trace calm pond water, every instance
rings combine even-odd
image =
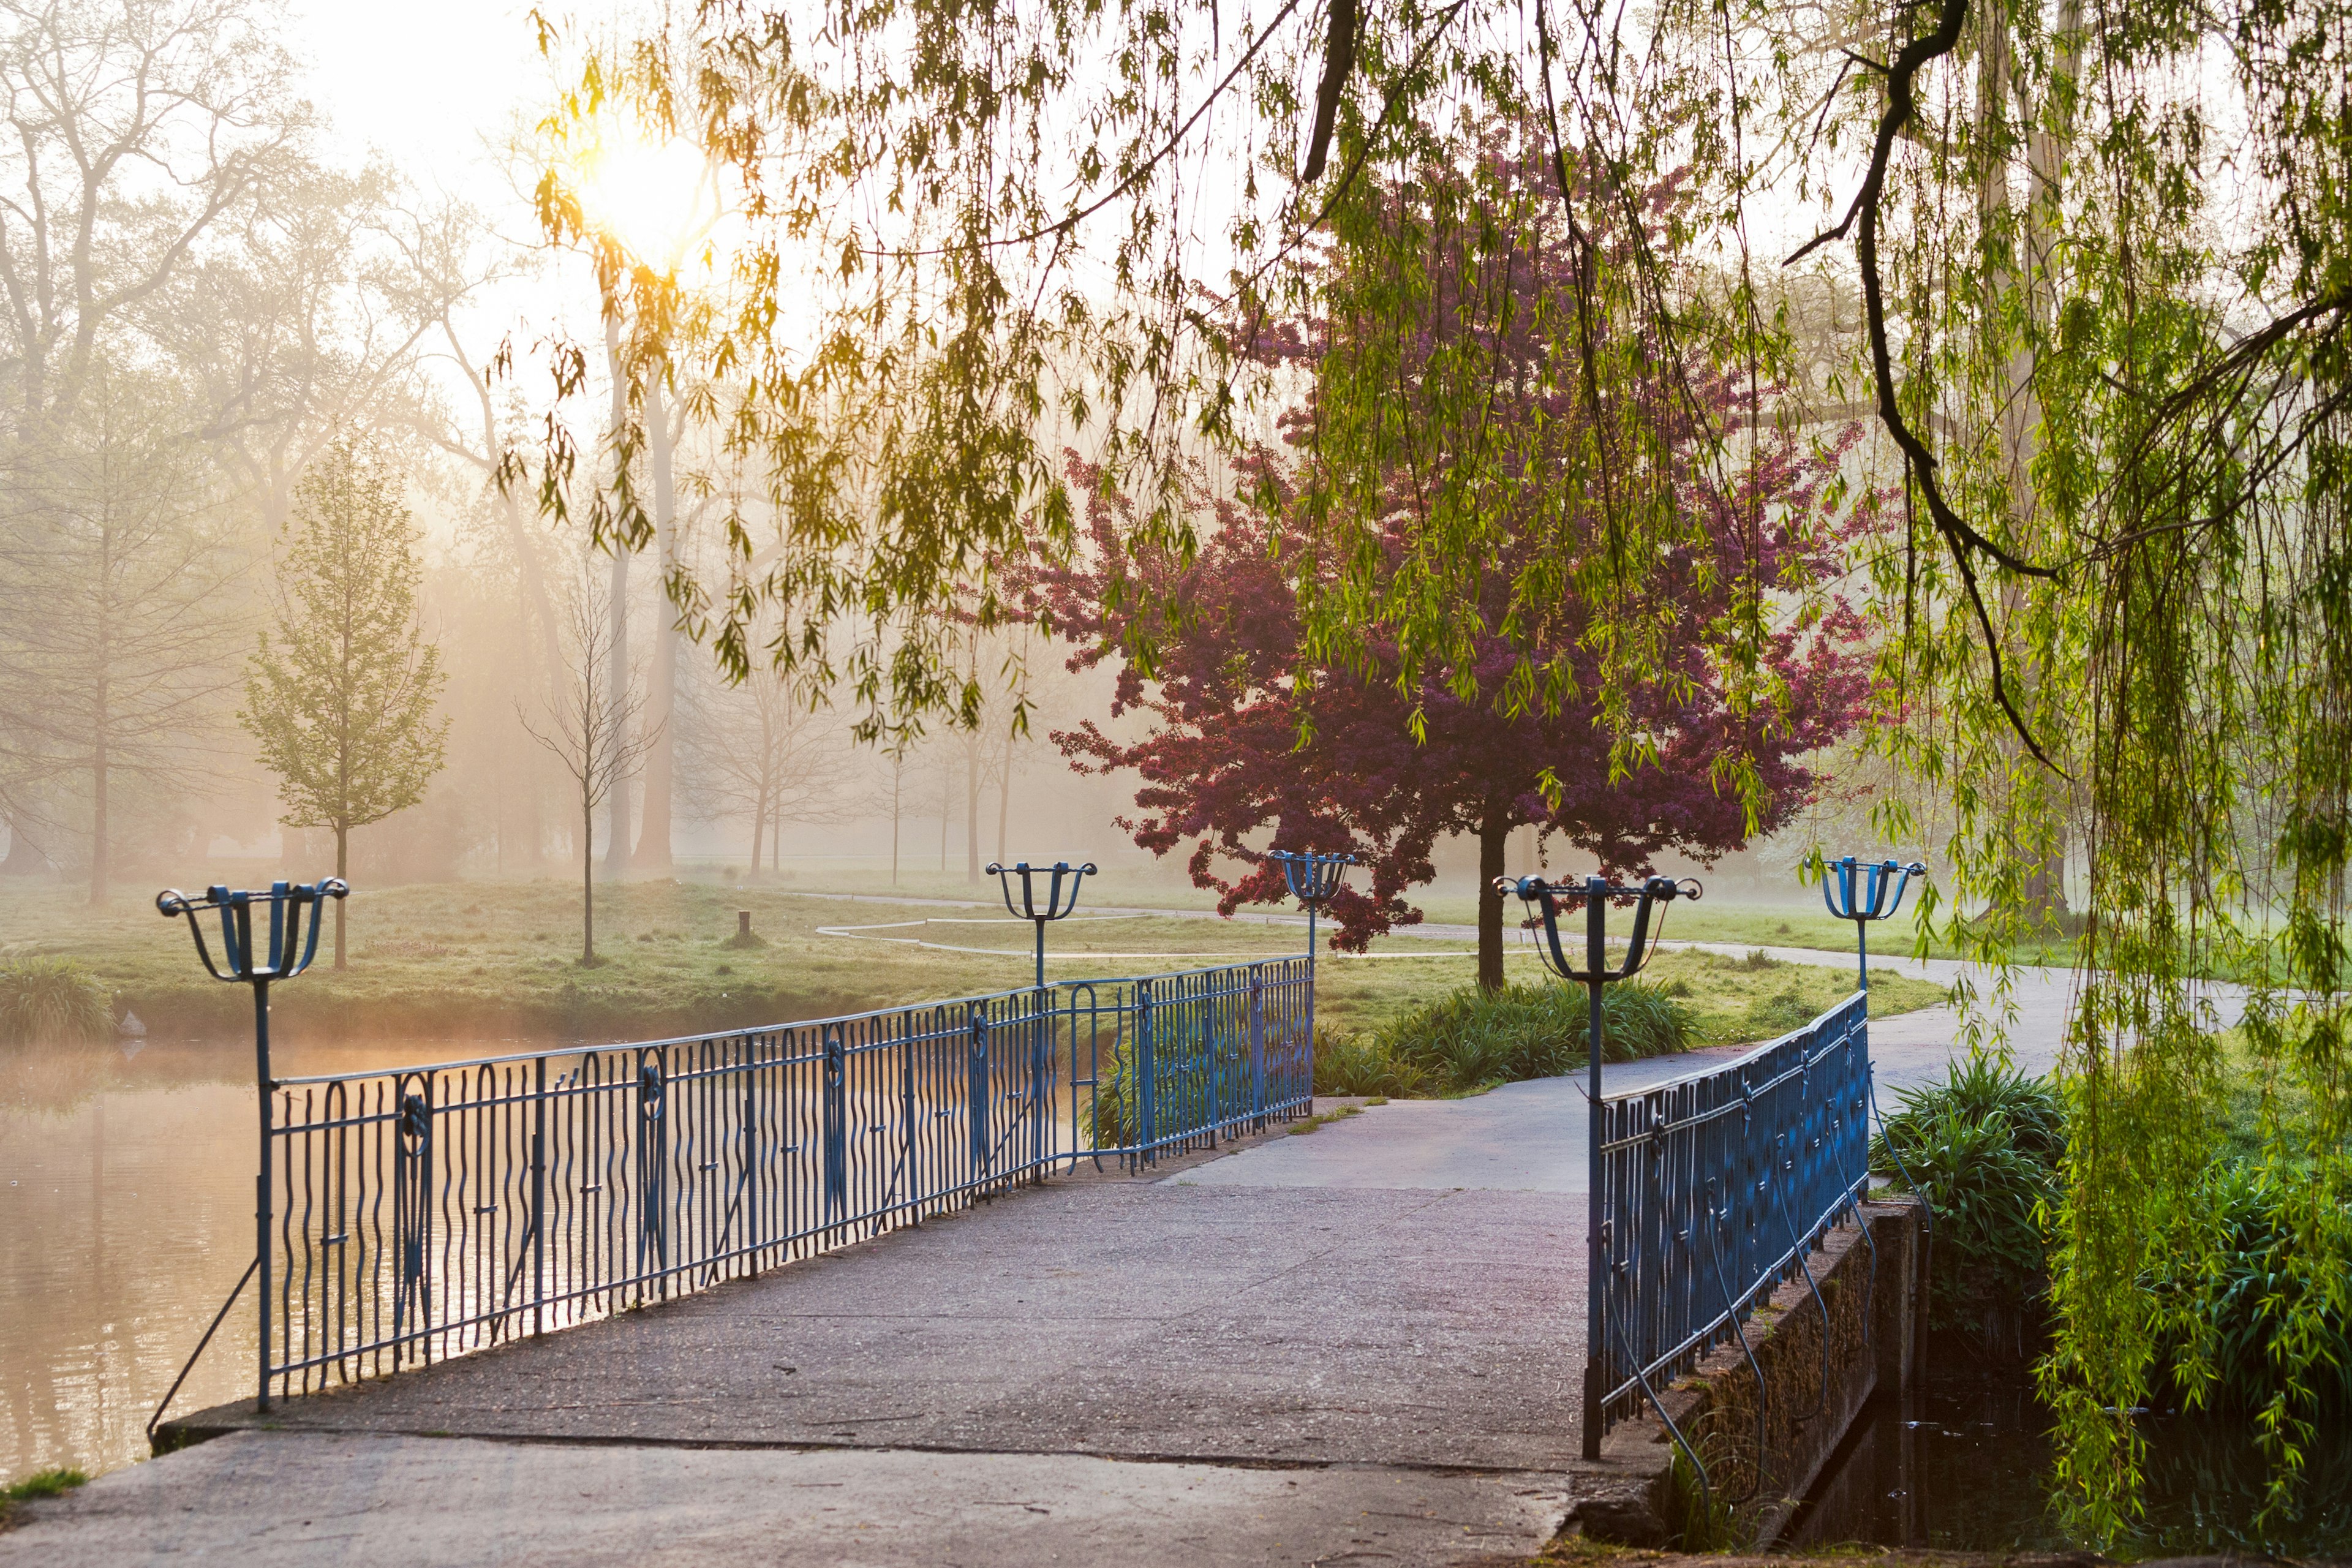
[[[142,1047],[0,1047],[0,1480],[61,1464],[96,1474],[147,1457],[146,1422],[252,1256],[256,1120],[250,1043],[230,1038],[211,1042],[150,1042]],[[249,1288],[172,1405],[180,1414],[250,1394],[257,1359]],[[277,1069],[288,1075],[446,1059],[514,1045],[435,1042],[278,1052]]]
[[[2049,1418],[2022,1368],[1998,1374],[1973,1368],[1932,1373],[1908,1404],[1880,1398],[1866,1410],[1790,1533],[1790,1545],[1805,1546],[1851,1542],[1967,1551],[2061,1550],[2085,1544],[2068,1536],[2051,1506]],[[2242,1421],[2159,1414],[2145,1419],[2150,1444],[2143,1525],[2117,1554],[2137,1558],[2237,1552],[2307,1559],[2352,1557],[2352,1425],[2334,1424],[2306,1456],[2306,1479],[2296,1504],[2282,1518],[2260,1527],[2266,1468],[2250,1426]]]

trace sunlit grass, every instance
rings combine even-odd
[[[289,1042],[395,1037],[494,1044],[499,1040],[619,1039],[778,1022],[1023,987],[1032,977],[1031,927],[972,899],[936,909],[856,899],[793,883],[631,882],[598,887],[596,967],[582,967],[578,887],[555,879],[357,889],[349,899],[349,968],[332,972],[324,942],[318,967],[273,993],[280,1037]],[[157,1034],[243,1035],[250,1022],[249,995],[204,977],[182,921],[167,921],[137,901],[94,910],[36,886],[0,887],[0,957],[72,956]],[[1301,926],[1167,915],[1098,918],[1149,889],[1108,878],[1098,903],[1090,881],[1080,916],[1048,931],[1049,979],[1143,974],[1297,953],[1305,942]],[[1721,1041],[1771,1033],[1769,1003],[1817,1012],[1852,986],[1843,963],[1753,970],[1708,953],[1664,952],[1649,968],[1654,984],[1685,988],[1702,1038]],[[1475,973],[1471,944],[1395,935],[1376,942],[1369,958],[1325,954],[1318,988],[1321,1017],[1337,1027],[1367,1028],[1459,989]],[[1940,990],[1886,974],[1874,1000],[1911,1007],[1942,999]],[[1533,949],[1514,931],[1506,966],[1513,981],[1545,983]],[[738,910],[750,910],[759,947],[734,947]]]

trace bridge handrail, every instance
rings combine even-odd
[[[1865,993],[1856,991],[1807,1024],[1717,1068],[1602,1100],[1595,1123],[1601,1145],[1603,1300],[1601,1390],[1603,1429],[1633,1415],[1648,1401],[1643,1389],[1660,1390],[1740,1335],[1742,1324],[1867,1194],[1867,1120],[1871,1083]]]
[[[266,1094],[273,1291],[265,1377],[287,1394],[371,1376],[699,1289],[896,1228],[1089,1161],[1139,1166],[1312,1110],[1312,973],[1304,956],[1130,978],[1073,982],[665,1039],[536,1050],[277,1079]]]

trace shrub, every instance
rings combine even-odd
[[[2045,1246],[2036,1210],[2056,1197],[2056,1166],[2063,1149],[2063,1109],[2052,1084],[1974,1055],[1950,1065],[1945,1082],[1898,1095],[1899,1108],[1871,1144],[1870,1167],[1899,1191],[1918,1191],[1933,1207],[1931,1321],[1938,1326],[1982,1326],[1990,1313],[2019,1311],[2040,1298],[2046,1281]]]
[[[1317,1087],[1318,1093],[1406,1096],[1467,1092],[1501,1083],[1562,1074],[1584,1065],[1589,1003],[1580,986],[1517,984],[1490,994],[1469,987],[1401,1016],[1373,1032],[1351,1037],[1321,1036],[1318,1042]],[[1637,982],[1612,985],[1603,994],[1603,1060],[1627,1060],[1686,1049],[1694,1027],[1690,1011],[1661,989]]]
[[[110,998],[105,988],[78,963],[66,959],[29,958],[0,963],[0,1040],[19,1044],[103,1041],[113,1037],[114,1020]]]
[[[1430,1092],[1425,1073],[1413,1064],[1395,1057],[1372,1036],[1318,1027],[1315,1058],[1315,1092],[1318,1095],[1414,1098]]]
[[[2273,1184],[2251,1164],[2217,1164],[2199,1197],[2211,1227],[2210,1254],[2177,1254],[2164,1259],[2143,1285],[2165,1302],[2168,1330],[2164,1349],[2182,1392],[2210,1406],[2240,1412],[2258,1410],[2281,1391],[2273,1347],[2291,1335],[2315,1341],[2319,1353],[2296,1403],[2339,1409],[2352,1407],[2352,1320],[2341,1285],[2333,1292],[2314,1278],[2305,1259],[2294,1196]],[[2333,1195],[2339,1224],[2352,1219],[2352,1196]]]

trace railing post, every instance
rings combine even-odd
[[[532,1184],[531,1203],[533,1333],[535,1337],[544,1333],[545,1271],[546,1249],[545,1205],[546,1194],[545,1166],[547,1059],[543,1055],[535,1059],[531,1159]]]
[[[1599,1460],[1606,1425],[1604,1412],[1608,1270],[1607,1210],[1602,1146],[1605,1135],[1605,1107],[1601,1096],[1602,986],[1598,980],[1589,982],[1588,1089],[1588,1299],[1587,1358],[1580,1452],[1586,1460]],[[1606,904],[1597,898],[1589,900],[1593,928],[1600,928]],[[1596,945],[1605,939],[1594,936]]]
[[[744,1238],[747,1274],[756,1276],[760,1270],[761,1256],[768,1236],[762,1208],[761,1156],[758,1133],[756,1048],[749,1036],[745,1037],[740,1068],[742,1081],[739,1143],[742,1166],[739,1178],[746,1215]]]
[[[1157,1124],[1156,1083],[1157,1077],[1152,1026],[1152,1000],[1150,981],[1137,982],[1137,1079],[1135,1100],[1138,1121],[1136,1141],[1139,1163],[1150,1163]]]
[[[257,1117],[259,1138],[257,1180],[255,1270],[259,1279],[257,1409],[268,1408],[271,1369],[271,1245],[272,1119],[270,1098],[275,1089],[269,1053],[268,989],[271,982],[300,974],[315,958],[325,900],[344,898],[349,889],[343,880],[329,878],[307,886],[277,881],[265,895],[210,886],[201,899],[192,899],[173,889],[158,893],[155,908],[165,919],[186,918],[201,963],[215,981],[250,984],[255,1003]],[[211,954],[199,916],[215,911],[220,916],[225,969]],[[255,952],[252,910],[257,898],[267,901],[269,916],[267,952]]]
[[[1265,1107],[1263,1001],[1263,984],[1259,966],[1252,964],[1249,970],[1248,1006],[1251,1071],[1251,1111],[1253,1131],[1264,1131]]]
[[[259,1138],[256,1207],[259,1359],[257,1409],[267,1410],[270,1405],[272,1251],[271,1244],[272,1112],[273,1081],[271,1073],[267,982],[256,981],[252,986],[255,1000]]]
[[[666,1078],[659,1057],[640,1054],[638,1081],[638,1151],[640,1163],[639,1273],[640,1300],[644,1299],[643,1285],[648,1258],[658,1276],[663,1298],[667,1295],[667,1169],[666,1125]]]
[[[915,1087],[916,1059],[912,1029],[904,1026],[902,1021],[899,1062],[906,1189],[912,1223],[919,1226],[921,1217],[921,1191],[918,1161],[919,1140],[918,1133]]]
[[[1554,973],[1588,989],[1588,1221],[1587,1356],[1582,1417],[1582,1455],[1597,1461],[1608,1423],[1602,1403],[1610,1386],[1612,1315],[1631,1321],[1631,1295],[1639,1279],[1639,1253],[1643,1238],[1628,1226],[1614,1229],[1602,1152],[1611,1124],[1603,1094],[1603,994],[1606,984],[1638,974],[1652,951],[1650,924],[1654,906],[1700,896],[1699,885],[1654,877],[1633,886],[1615,886],[1595,875],[1578,884],[1550,884],[1541,878],[1499,879],[1492,885],[1496,894],[1513,894],[1539,910],[1543,926],[1542,958]],[[1638,900],[1623,962],[1612,969],[1608,963],[1606,914],[1611,900]],[[1586,917],[1586,938],[1582,966],[1571,959],[1561,942],[1558,919],[1563,896],[1581,901]],[[1609,1300],[1612,1280],[1628,1273],[1628,1300],[1622,1307]]]
[[[847,1182],[845,1150],[846,1126],[845,1100],[845,1045],[838,1026],[828,1028],[824,1037],[823,1128],[824,1144],[823,1176],[827,1220],[837,1223],[845,1216]]]
[[[1052,1016],[1048,993],[1042,989],[1032,993],[1029,1033],[1032,1042],[1027,1107],[1030,1122],[1030,1165],[1033,1182],[1041,1179],[1046,1154],[1046,1120],[1050,1103],[1047,1078],[1050,1057],[1050,1026]]]
[[[973,1002],[968,1008],[967,1058],[968,1142],[971,1181],[977,1183],[987,1171],[990,1163],[987,1118],[990,1082],[986,1016],[982,1005]]]

